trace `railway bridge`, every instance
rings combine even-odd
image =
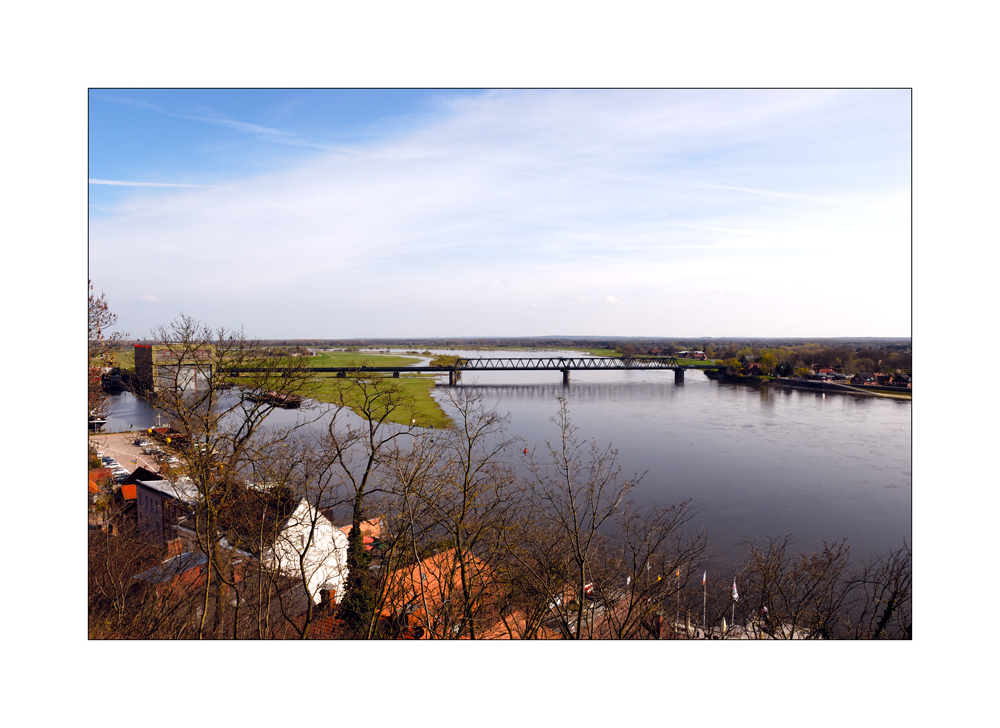
[[[674,372],[675,382],[683,383],[685,370],[690,367],[678,364],[676,357],[639,357],[625,358],[603,357],[535,357],[515,358],[491,357],[470,359],[459,358],[451,366],[403,366],[305,367],[297,371],[321,373],[335,373],[339,377],[345,377],[349,374],[370,372],[389,373],[398,378],[401,372],[412,372],[448,374],[450,386],[455,386],[460,380],[463,372],[478,371],[561,371],[563,375],[563,385],[569,385],[571,370],[670,370]],[[231,376],[238,376],[242,373],[257,373],[276,370],[259,368],[239,368],[228,371]]]
[[[449,371],[449,385],[456,385],[463,371],[523,371],[556,370],[563,372],[563,385],[569,385],[571,370],[663,369],[673,370],[675,377],[675,381],[682,382],[685,367],[678,364],[675,357],[643,357],[623,358],[601,357],[542,357],[538,358],[494,358],[458,359]]]

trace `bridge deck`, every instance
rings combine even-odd
[[[540,358],[494,358],[460,359],[456,361],[455,369],[465,371],[549,370],[604,370],[627,369],[680,369],[676,359],[672,357],[660,358],[636,358],[588,357],[542,357]]]
[[[549,370],[553,371],[586,370],[656,369],[667,370],[682,370],[688,367],[678,364],[675,357],[648,358],[573,357],[544,357],[540,358],[494,358],[458,359],[454,366],[409,366],[303,367],[298,371],[324,373],[401,372],[430,372],[442,374],[464,371],[510,371]],[[230,370],[230,374],[271,372],[280,369],[242,368]]]

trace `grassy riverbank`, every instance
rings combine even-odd
[[[435,386],[434,377],[416,374],[402,374],[398,379],[385,374],[385,385],[396,387],[407,403],[392,413],[388,420],[400,424],[409,424],[414,418],[418,427],[448,427],[451,421],[430,394]],[[302,365],[309,367],[343,367],[366,366],[402,367],[418,364],[420,357],[379,354],[366,352],[330,351],[301,359]],[[317,401],[334,404],[342,402],[360,415],[363,401],[360,387],[348,386],[349,380],[330,373],[324,373],[313,376],[314,387],[309,396]]]
[[[417,426],[441,428],[449,426],[451,421],[430,394],[436,385],[434,378],[427,376],[402,374],[399,378],[385,377],[380,386],[395,388],[404,400],[404,404],[398,408],[388,417],[389,421],[399,424],[409,424],[415,418]],[[311,399],[332,404],[343,404],[362,416],[362,407],[364,399],[361,387],[351,384],[351,380],[344,378],[337,378],[335,374],[315,375],[308,395]]]
[[[134,370],[135,366],[134,357],[134,350],[130,345],[128,348],[114,353],[115,361],[114,365],[124,370]],[[103,366],[103,363],[98,358],[90,361],[90,366]]]
[[[306,367],[345,367],[366,366],[403,367],[417,364],[421,358],[411,356],[378,354],[365,352],[330,351],[311,356],[298,358],[297,362]]]
[[[386,381],[396,387],[406,401],[405,406],[401,407],[390,416],[389,420],[398,424],[408,424],[415,418],[418,426],[448,427],[451,421],[430,394],[436,385],[433,376],[403,374],[398,378],[392,378],[390,374],[385,374]],[[411,356],[388,355],[365,352],[334,351],[320,353],[315,356],[292,359],[295,364],[307,367],[345,367],[370,366],[403,367],[416,364],[421,359]],[[303,394],[313,400],[330,404],[343,403],[361,416],[361,402],[359,389],[347,386],[350,380],[346,378],[337,378],[335,373],[317,373],[311,376],[311,386]],[[134,355],[131,349],[117,353],[117,365],[125,369],[134,369]],[[233,382],[238,384],[239,380],[234,378]],[[275,386],[280,385],[276,379]]]

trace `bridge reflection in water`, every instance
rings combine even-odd
[[[664,385],[646,382],[640,383],[607,382],[593,383],[577,383],[573,385],[572,392],[573,400],[594,402],[605,401],[611,402],[634,401],[646,402],[663,398],[665,394]],[[556,384],[481,384],[473,382],[456,385],[463,390],[511,401],[526,401],[530,400],[549,401],[564,394],[564,386]],[[674,384],[683,387],[683,380]]]

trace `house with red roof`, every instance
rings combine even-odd
[[[446,639],[460,637],[474,627],[466,623],[465,603],[471,602],[472,619],[476,621],[476,627],[485,628],[494,625],[495,619],[487,619],[487,615],[492,616],[500,593],[489,566],[470,552],[459,558],[457,550],[453,548],[394,571],[387,580],[382,618],[397,619],[403,638],[424,639]]]
[[[380,518],[363,521],[360,526],[364,544],[367,551],[372,551],[374,544],[381,535],[380,522]],[[340,528],[344,535],[350,537],[350,533],[353,528],[353,524],[349,524]],[[325,510],[323,515],[328,515]]]

